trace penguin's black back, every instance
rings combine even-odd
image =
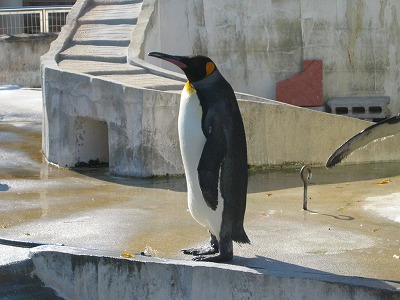
[[[216,144],[214,151],[207,152],[207,157],[204,157],[200,160],[199,169],[201,168],[202,160],[212,163],[219,163],[220,170],[219,174],[221,195],[224,200],[224,208],[222,218],[221,235],[225,232],[230,234],[233,240],[239,243],[248,243],[250,242],[244,230],[243,225],[246,202],[248,178],[247,157],[247,147],[244,127],[237,100],[233,90],[229,83],[221,75],[217,69],[208,82],[206,81],[201,84],[197,83],[193,84],[197,92],[203,111],[202,126],[203,132],[208,140],[209,131],[214,129],[214,144]]]

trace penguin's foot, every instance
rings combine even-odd
[[[184,254],[195,255],[193,256],[205,255],[209,255],[218,253],[218,248],[211,246],[204,246],[206,247],[194,248],[182,249],[182,251]]]
[[[211,234],[210,245],[208,246],[201,247],[197,248],[193,248],[183,249],[182,250],[184,254],[188,254],[196,256],[205,255],[211,255],[215,254],[219,252],[219,243],[215,235]]]
[[[233,253],[228,253],[226,254],[221,254],[209,256],[196,256],[191,259],[194,261],[198,261],[215,262],[219,263],[231,261],[233,258]]]

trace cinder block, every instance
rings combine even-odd
[[[356,118],[368,120],[379,119],[387,118],[390,114],[390,111],[388,107],[390,101],[390,97],[386,96],[379,96],[375,97],[347,97],[333,98],[327,101],[327,104],[331,110],[333,114],[343,115]]]

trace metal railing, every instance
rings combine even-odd
[[[0,9],[0,34],[14,34],[25,33],[32,34],[44,32],[60,32],[63,25],[65,24],[67,14],[71,11],[71,6],[67,6],[53,7],[49,6],[47,7],[30,7],[8,8]]]

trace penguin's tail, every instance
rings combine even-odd
[[[240,244],[250,244],[250,241],[242,225],[240,228],[237,228],[233,231],[232,236],[232,240]]]

